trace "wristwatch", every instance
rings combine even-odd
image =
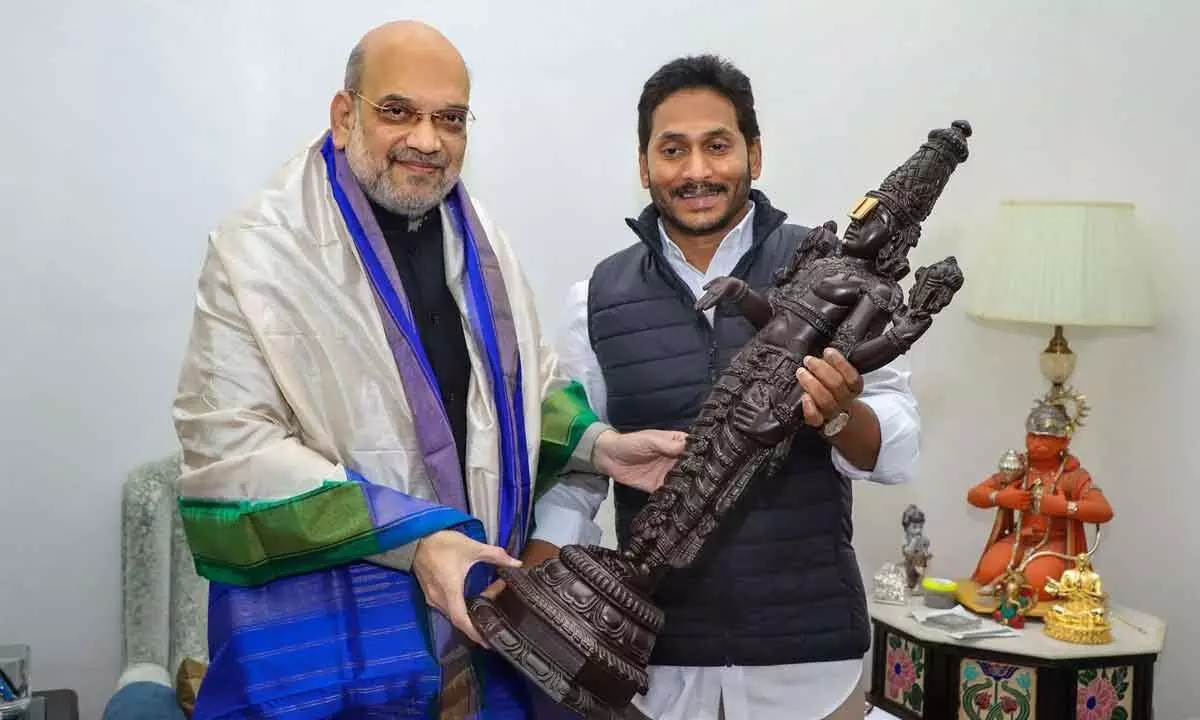
[[[850,413],[844,409],[837,415],[825,423],[822,427],[822,433],[827,438],[832,438],[841,432],[849,422],[850,418]]]

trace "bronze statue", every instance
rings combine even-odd
[[[918,270],[906,304],[898,281],[909,273],[908,251],[917,244],[923,223],[956,167],[968,158],[969,123],[957,120],[950,128],[932,130],[917,152],[856,204],[843,240],[839,241],[832,221],[810,232],[764,297],[736,278],[715,279],[695,305],[699,311],[723,302],[732,302],[759,331],[720,376],[691,429],[685,453],[633,520],[629,544],[620,550],[569,545],[557,557],[530,568],[501,570],[507,586],[492,600],[479,596],[467,602],[474,623],[489,645],[534,681],[549,697],[589,718],[625,718],[634,694],[646,691],[646,668],[663,615],[650,598],[663,574],[694,562],[706,539],[756,476],[772,474],[788,455],[792,437],[803,423],[797,372],[805,355],[820,355],[827,346],[838,349],[861,374],[878,369],[907,351],[932,324],[932,316],[947,306],[964,279],[953,256]]]

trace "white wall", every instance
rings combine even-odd
[[[119,487],[127,469],[174,447],[168,414],[206,230],[251,193],[282,159],[323,128],[346,53],[362,31],[401,12],[434,22],[459,44],[474,72],[476,115],[468,166],[470,186],[513,235],[552,326],[568,283],[633,239],[621,220],[646,202],[635,175],[635,103],[642,81],[661,63],[681,53],[719,50],[742,66],[756,83],[765,147],[764,189],[799,222],[843,221],[847,206],[913,150],[928,129],[961,117],[974,123],[972,156],[951,182],[914,256],[920,263],[957,253],[969,278],[986,270],[970,263],[996,201],[1012,196],[1118,199],[1137,202],[1142,219],[1156,230],[1167,316],[1153,334],[1068,334],[1080,357],[1077,384],[1090,393],[1096,411],[1075,445],[1117,512],[1099,562],[1116,600],[1164,615],[1171,625],[1156,687],[1159,718],[1179,719],[1200,697],[1188,681],[1200,659],[1200,626],[1193,607],[1200,584],[1190,567],[1200,545],[1191,523],[1198,501],[1188,411],[1200,398],[1188,371],[1200,361],[1200,343],[1187,318],[1200,307],[1191,289],[1198,257],[1194,242],[1197,91],[1194,27],[1200,26],[1200,4],[1163,0],[982,3],[957,0],[753,3],[710,2],[502,3],[273,1],[184,3],[48,1],[7,6],[0,34],[0,85],[3,89],[0,243],[0,446],[4,463],[0,533],[0,639],[33,643],[36,685],[77,687],[86,717],[97,717],[119,668]],[[910,488],[860,488],[857,545],[868,574],[897,551],[900,510],[914,500],[928,512],[938,574],[967,573],[981,547],[990,520],[964,504],[965,490],[988,473],[1002,450],[1020,442],[1024,412],[1042,387],[1035,356],[1047,338],[1041,330],[983,328],[962,318],[961,305],[948,312],[912,355],[925,423],[923,478]]]

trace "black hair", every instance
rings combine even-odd
[[[750,79],[731,63],[715,55],[698,55],[679,58],[668,63],[655,72],[645,83],[638,104],[638,131],[640,152],[646,153],[649,143],[653,112],[669,97],[682,90],[701,88],[711,89],[728,99],[734,106],[739,130],[748,142],[757,139],[760,134]]]

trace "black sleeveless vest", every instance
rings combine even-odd
[[[797,434],[789,457],[775,478],[754,480],[690,568],[672,572],[659,586],[655,599],[667,617],[652,654],[651,664],[689,666],[737,665],[754,666],[862,658],[869,646],[869,627],[864,589],[852,544],[852,488],[833,466],[829,445],[807,426]],[[620,431],[689,428],[714,383],[739,349],[755,335],[748,320],[717,307],[712,325],[693,306],[696,298],[664,259],[657,213],[651,204],[638,219],[626,221],[642,241],[607,258],[595,268],[589,287],[589,333],[606,384],[608,421]],[[762,293],[770,287],[773,272],[788,261],[808,228],[784,223],[786,216],[755,189],[750,197],[756,204],[752,247],[732,273]],[[614,488],[618,541],[625,544],[631,520],[648,496],[619,484]]]

